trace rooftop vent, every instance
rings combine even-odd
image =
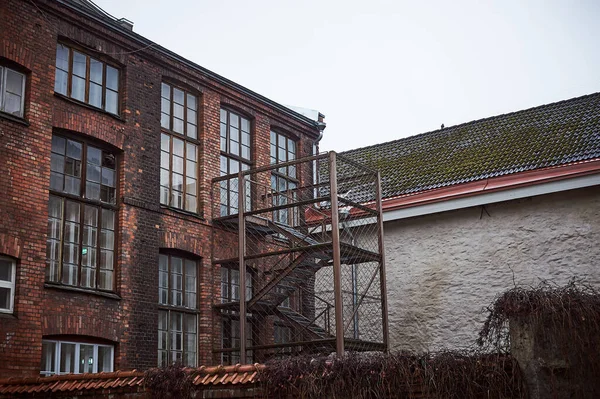
[[[128,30],[133,31],[133,29],[134,23],[131,21],[125,18],[121,18],[115,21],[117,22],[117,23]]]

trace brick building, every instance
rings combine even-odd
[[[284,154],[283,160],[310,155],[325,126],[201,67],[135,34],[128,20],[116,20],[84,0],[7,0],[0,3],[0,292],[0,373],[3,377],[61,373],[145,369],[177,358],[190,365],[221,363],[223,358],[212,350],[225,338],[232,340],[236,337],[227,334],[213,307],[213,297],[226,288],[235,291],[234,270],[224,278],[221,266],[211,262],[213,233],[210,191],[214,177],[269,163],[271,147]],[[234,236],[224,235],[218,241],[224,247],[238,246]],[[221,212],[231,212],[236,202],[221,202]]]

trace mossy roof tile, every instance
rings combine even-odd
[[[474,121],[393,141],[343,152],[344,156],[381,171],[383,199],[406,194],[499,176],[596,158],[600,158],[600,92],[584,96],[511,113]]]

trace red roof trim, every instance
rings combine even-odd
[[[404,195],[399,197],[384,199],[382,202],[383,212],[434,203],[487,193],[529,186],[599,173],[600,169],[600,159],[590,160],[548,168],[522,172],[466,183]]]

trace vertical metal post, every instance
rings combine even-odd
[[[383,338],[383,342],[386,353],[389,351],[389,336],[388,317],[387,294],[386,280],[385,259],[385,252],[383,234],[384,234],[383,225],[382,196],[380,173],[381,172],[377,171],[376,180],[376,201],[378,216],[377,215],[378,221],[378,235],[379,253],[381,257],[380,264],[380,290],[382,305],[382,318]]]
[[[238,174],[238,226],[239,224],[238,243],[239,271],[240,313],[240,364],[246,364],[246,278],[245,256],[246,244],[245,219],[244,217],[245,201],[245,186],[244,175],[241,170]]]
[[[344,336],[343,313],[342,293],[341,270],[340,238],[339,225],[338,193],[337,180],[337,171],[336,152],[329,152],[329,165],[330,187],[331,204],[333,259],[333,268],[335,311],[336,335],[336,351],[338,356],[344,355]]]

